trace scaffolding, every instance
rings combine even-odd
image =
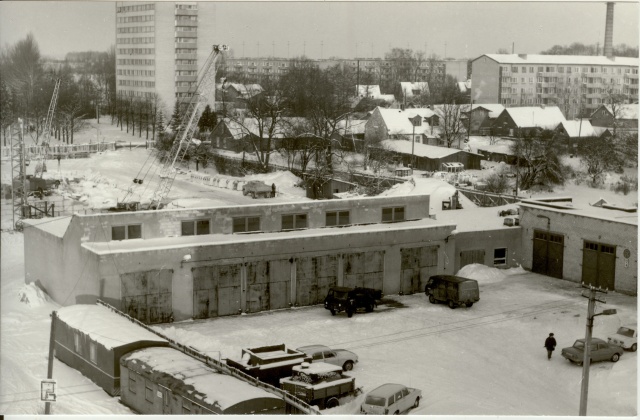
[[[22,119],[18,119],[18,123],[11,125],[11,151],[12,173],[12,183],[11,187],[12,195],[12,221],[14,229],[18,230],[22,230],[22,219],[24,219],[26,213],[28,194],[26,175],[26,161],[24,153],[24,128]]]

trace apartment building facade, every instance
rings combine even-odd
[[[638,58],[625,57],[551,55],[510,54],[485,54],[472,61],[472,76],[471,99],[478,103],[497,103],[508,107],[542,105],[558,105],[567,119],[572,119],[581,114],[588,115],[605,103],[610,94],[619,94],[627,96],[627,102],[636,101],[638,96]]]
[[[217,42],[213,38],[213,24],[215,12],[215,4],[210,2],[116,2],[116,90],[118,95],[140,99],[151,99],[156,93],[166,106],[171,107],[175,101],[190,96],[197,82],[198,72],[211,51],[212,45]]]

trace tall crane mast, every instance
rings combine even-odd
[[[35,167],[35,171],[34,176],[37,177],[42,176],[42,174],[46,169],[45,158],[47,154],[51,135],[51,127],[56,106],[57,105],[58,95],[61,79],[57,79],[52,97],[50,103],[44,127],[43,135],[44,137],[41,144],[45,150],[40,153],[38,157],[38,161]]]
[[[171,149],[167,155],[160,173],[160,180],[158,186],[154,192],[148,209],[156,209],[161,207],[163,200],[167,197],[177,173],[176,164],[180,164],[186,154],[196,129],[202,111],[200,106],[207,102],[207,98],[215,92],[215,64],[221,53],[229,49],[227,45],[213,45],[212,50],[201,71],[201,76],[193,96],[187,105],[182,115],[181,122],[175,139]]]

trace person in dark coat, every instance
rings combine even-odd
[[[547,349],[548,359],[551,359],[552,352],[555,350],[556,344],[557,344],[553,333],[550,333],[548,337],[546,338],[544,346]]]

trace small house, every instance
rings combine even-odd
[[[223,415],[242,414],[286,414],[286,409],[284,400],[258,387],[231,375],[222,373],[199,360],[172,348],[160,348],[156,347],[134,351],[123,356],[120,361],[123,385],[121,396],[121,402],[141,414],[170,415],[186,415],[209,414]]]
[[[606,127],[617,130],[624,131],[638,131],[639,108],[639,104],[620,104],[614,105],[608,104],[606,105],[602,105],[591,114],[590,118],[591,124],[595,127]]]
[[[120,359],[123,355],[132,351],[152,346],[169,346],[166,340],[126,318],[103,306],[97,305],[73,305],[58,309],[54,318],[54,337],[55,355],[58,359],[71,367],[76,369],[86,376],[112,396],[120,394]]]
[[[473,104],[472,107],[469,125],[470,133],[472,135],[491,135],[491,127],[496,118],[504,111],[505,107],[500,104]]]
[[[514,137],[527,135],[537,129],[544,129],[553,130],[560,124],[566,121],[560,109],[556,106],[540,106],[538,107],[528,107],[508,108],[504,109],[496,119],[492,125],[492,131],[494,135]]]
[[[283,344],[253,348],[248,348],[242,349],[241,360],[226,359],[228,366],[238,369],[250,376],[277,387],[279,387],[279,380],[284,377],[291,376],[293,367],[304,362],[311,362],[311,358],[301,352],[288,348]]]
[[[412,141],[398,140],[385,140],[380,143],[383,150],[394,156],[398,157],[404,165],[410,166],[413,160],[415,163],[414,169],[433,172],[442,170],[444,163],[448,164],[452,168],[481,169],[481,162],[482,156],[478,154],[465,151],[459,149],[434,146],[416,143],[412,145]]]

